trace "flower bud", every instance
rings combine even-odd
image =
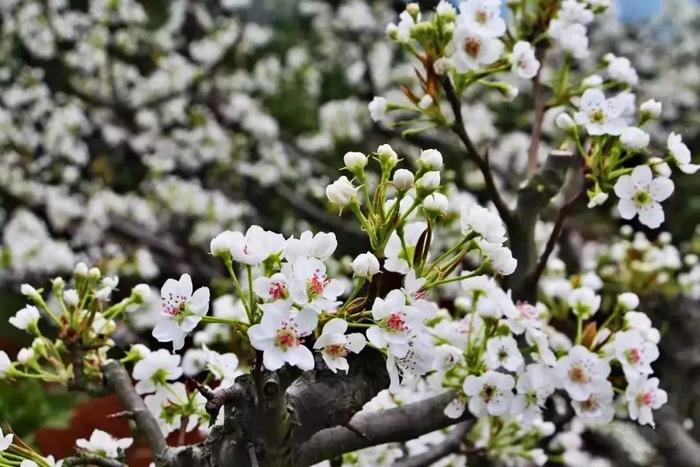
[[[594,207],[602,205],[606,202],[609,197],[608,193],[602,192],[598,192],[591,197],[587,206],[589,208],[594,208]]]
[[[69,289],[63,292],[63,299],[66,305],[70,307],[74,307],[78,305],[80,300],[78,293],[75,289]]]
[[[556,117],[555,122],[558,128],[567,131],[571,130],[576,127],[576,125],[573,119],[568,113],[562,112]]]
[[[435,192],[427,196],[426,196],[422,203],[423,209],[430,214],[437,216],[443,215],[447,212],[448,206],[448,200],[446,196],[439,192]]]
[[[513,258],[511,251],[505,247],[498,247],[488,255],[493,269],[497,274],[504,275],[509,275],[513,273],[517,266],[517,260]]]
[[[344,156],[343,160],[346,168],[351,172],[355,174],[362,173],[368,162],[368,158],[363,153],[359,152],[347,152]]]
[[[654,173],[660,176],[669,178],[671,176],[672,172],[671,168],[670,168],[669,164],[662,159],[658,157],[651,157],[648,161]]]
[[[434,170],[440,170],[443,166],[443,158],[440,152],[435,149],[428,149],[422,151],[419,158],[419,161],[422,167],[429,171]]]
[[[445,0],[441,0],[436,7],[435,11],[438,16],[447,20],[451,20],[455,19],[457,14],[455,9],[450,2]]]
[[[416,187],[420,194],[426,195],[431,193],[437,189],[440,185],[440,172],[436,171],[431,171],[424,174],[416,183]]]
[[[640,105],[640,111],[642,114],[643,118],[656,119],[660,117],[662,110],[662,103],[652,99],[646,101]]]
[[[112,291],[113,290],[109,287],[103,287],[101,288],[95,292],[95,298],[100,301],[108,301],[111,295]]]
[[[231,231],[224,231],[213,238],[210,242],[210,251],[213,256],[223,256],[230,255],[231,248],[235,240],[235,234]]]
[[[398,155],[389,144],[383,144],[378,147],[377,152],[377,156],[379,160],[383,170],[390,170],[394,168],[398,162]]]
[[[627,311],[636,309],[639,304],[639,297],[634,293],[630,292],[621,293],[618,297],[618,301],[619,305],[623,307]]]
[[[65,286],[65,282],[63,278],[61,277],[57,277],[53,279],[52,280],[52,286],[57,289],[61,289]]]
[[[386,116],[388,104],[386,99],[382,97],[375,96],[372,100],[368,105],[368,109],[370,113],[371,119],[376,122],[383,120]]]
[[[602,77],[596,73],[585,78],[582,82],[582,86],[585,88],[591,88],[598,87],[602,85],[604,81]]]
[[[372,277],[379,272],[380,268],[379,262],[375,255],[370,252],[358,255],[353,261],[352,264],[353,276],[371,280]]]
[[[646,148],[649,144],[650,138],[649,134],[636,127],[628,127],[623,130],[620,137],[621,144],[628,149],[635,150],[640,150]]]
[[[33,360],[35,356],[33,349],[29,348],[24,348],[20,349],[17,355],[17,361],[22,364],[24,365]]]
[[[413,185],[414,181],[414,176],[412,172],[406,169],[399,169],[394,172],[393,179],[393,184],[397,190],[402,191],[406,191],[410,189]]]
[[[433,104],[433,99],[430,95],[426,94],[420,100],[417,105],[420,109],[424,110],[432,106]]]
[[[141,283],[135,286],[132,290],[132,295],[139,303],[143,303],[149,300],[151,296],[151,288],[147,284]]]
[[[88,277],[93,280],[97,280],[101,277],[101,273],[100,269],[96,267],[93,267],[89,269],[88,273]]]
[[[350,204],[353,200],[357,200],[357,188],[353,186],[351,182],[344,175],[326,187],[326,194],[329,201],[341,207],[344,207]]]
[[[447,57],[441,57],[433,63],[433,69],[437,75],[442,76],[446,75],[453,67],[453,63],[451,59]]]
[[[407,4],[405,10],[415,19],[420,12],[420,7],[418,3],[413,2]]]
[[[80,262],[75,265],[74,270],[74,275],[82,277],[87,276],[88,272],[88,268],[86,264],[84,262]]]
[[[29,284],[25,283],[21,285],[21,293],[26,296],[28,297],[32,297],[38,294],[37,290],[32,286]]]

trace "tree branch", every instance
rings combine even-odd
[[[508,286],[512,288],[516,298],[534,302],[536,291],[526,279],[537,265],[537,251],[535,241],[535,227],[542,211],[546,208],[553,197],[560,192],[564,184],[566,173],[572,162],[573,156],[571,152],[565,151],[552,151],[543,166],[528,180],[527,184],[518,190],[517,201],[515,216],[517,220],[508,229],[510,244],[514,256],[518,262],[516,270],[508,279]]]
[[[453,132],[455,132],[466,148],[469,159],[475,163],[481,172],[485,182],[487,192],[491,200],[494,204],[500,216],[506,225],[510,226],[514,221],[513,213],[502,198],[498,189],[495,183],[488,159],[488,153],[482,158],[467,133],[466,130],[461,108],[461,102],[455,91],[449,78],[445,77],[441,81],[447,99],[454,113],[455,120],[451,128]]]
[[[444,441],[438,444],[433,446],[426,452],[400,460],[392,465],[394,467],[425,467],[429,466],[443,458],[458,451],[465,440],[466,436],[474,424],[474,420],[470,420],[462,422],[458,425],[449,433]]]
[[[298,457],[298,466],[305,466],[312,465],[326,459],[330,459],[347,452],[392,442],[399,442],[411,440],[424,434],[432,432],[472,418],[468,410],[460,419],[451,419],[444,415],[444,410],[447,405],[454,397],[454,392],[447,392],[440,395],[418,402],[379,412],[358,415],[351,419],[352,429],[340,426],[323,430],[311,437],[309,441],[302,445]]]
[[[151,414],[146,407],[142,399],[135,390],[130,376],[122,364],[115,360],[111,360],[102,365],[102,372],[107,383],[118,397],[125,409],[131,411],[134,415],[134,419],[138,427],[143,433],[148,443],[152,450],[155,459],[159,458],[167,449],[167,445],[157,421]]]
[[[543,91],[543,86],[541,82],[541,73],[545,64],[546,48],[538,47],[536,51],[537,58],[540,62],[540,66],[533,80],[533,96],[535,103],[534,123],[530,145],[528,153],[529,163],[529,171],[530,175],[534,175],[537,171],[538,161],[537,162],[538,151],[542,135],[542,129],[545,106]]]
[[[115,459],[107,458],[96,454],[86,453],[81,453],[64,459],[62,465],[66,467],[81,466],[117,467],[128,467],[127,464],[121,462]]]

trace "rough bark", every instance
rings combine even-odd
[[[345,453],[368,447],[394,442],[408,441],[430,432],[441,429],[471,418],[468,411],[459,419],[452,419],[444,416],[444,408],[454,397],[454,393],[448,392],[425,400],[400,407],[379,412],[358,415],[350,421],[352,428],[339,426],[320,431],[301,447],[296,465],[300,467],[312,465],[325,459],[330,459]]]

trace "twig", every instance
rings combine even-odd
[[[536,52],[540,63],[540,67],[537,73],[533,79],[533,96],[535,104],[535,109],[533,130],[528,154],[529,164],[529,172],[531,176],[537,171],[538,161],[537,162],[538,151],[542,135],[542,129],[545,106],[543,95],[543,87],[541,81],[541,73],[544,66],[544,62],[546,55],[546,49],[542,48],[538,48]]]
[[[526,280],[529,285],[533,285],[537,283],[545,268],[549,258],[558,240],[564,225],[564,221],[571,212],[577,203],[586,192],[584,189],[573,198],[564,204],[558,211],[554,226],[546,245],[534,269]]]
[[[443,442],[433,446],[426,452],[400,460],[393,464],[393,467],[426,467],[431,465],[444,457],[453,453],[458,453],[468,433],[474,424],[474,420],[470,420],[461,423],[455,427],[453,431],[448,434]]]
[[[102,365],[104,377],[109,387],[115,392],[125,409],[134,413],[134,419],[138,427],[143,433],[147,441],[153,452],[154,458],[161,456],[167,448],[166,441],[156,420],[148,410],[143,400],[135,390],[130,376],[122,364],[117,361],[111,360]]]
[[[441,81],[446,96],[455,116],[455,120],[451,128],[453,132],[455,132],[466,148],[469,159],[475,163],[481,172],[485,182],[487,192],[491,200],[494,204],[501,218],[507,226],[512,226],[514,219],[512,212],[503,199],[495,183],[488,159],[488,153],[482,158],[470,138],[466,131],[461,108],[461,102],[455,91],[449,78],[445,77]]]

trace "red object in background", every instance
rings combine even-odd
[[[132,431],[127,420],[120,418],[110,418],[109,416],[124,410],[116,396],[112,395],[105,397],[89,400],[78,405],[73,413],[68,427],[62,429],[48,428],[39,428],[35,434],[36,440],[42,454],[47,455],[53,455],[58,458],[63,458],[75,454],[75,440],[82,438],[88,439],[94,429],[100,429],[118,438],[134,437],[134,443],[127,451],[128,463],[129,467],[147,467],[151,461],[151,450],[143,440],[139,439],[138,434]],[[185,444],[196,443],[202,439],[197,430],[186,435]],[[179,437],[177,431],[168,437],[168,445],[177,445]]]

